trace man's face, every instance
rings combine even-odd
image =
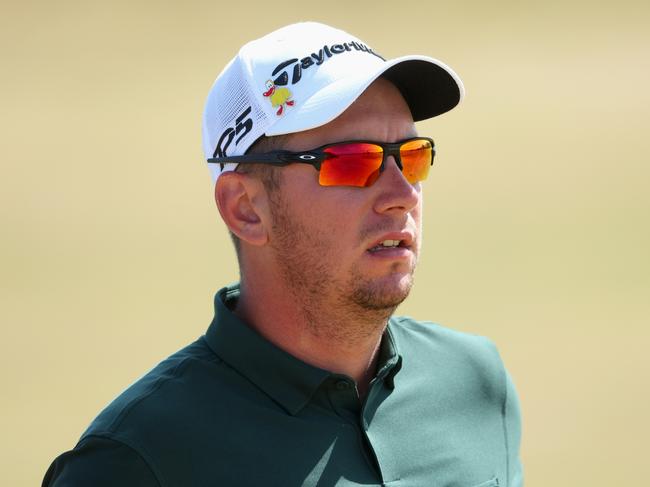
[[[388,315],[408,296],[420,246],[421,222],[421,189],[419,184],[413,185],[405,180],[391,156],[386,162],[387,166],[375,183],[368,188],[348,187],[323,187],[318,184],[318,172],[307,164],[293,164],[282,168],[280,189],[272,195],[273,224],[269,243],[273,251],[278,271],[287,287],[304,306],[316,312],[324,306],[332,306],[351,314],[350,318],[370,311]],[[416,131],[409,109],[399,91],[389,82],[379,78],[340,117],[321,127],[289,136],[283,149],[297,151],[310,149],[329,143],[352,140],[392,142],[415,136]],[[377,249],[377,245],[386,240],[402,241],[399,248]]]

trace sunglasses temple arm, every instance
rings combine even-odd
[[[285,166],[294,163],[302,163],[310,165],[320,170],[321,163],[325,158],[323,154],[313,153],[296,153],[288,151],[276,151],[268,153],[251,154],[240,156],[213,158],[206,159],[208,163],[226,164],[230,163],[241,164],[253,164],[257,163],[268,164],[276,166]],[[309,159],[304,157],[309,155]]]
[[[283,153],[275,152],[270,153],[250,154],[239,156],[212,158],[207,159],[207,163],[226,164],[232,163],[239,164],[253,164],[257,163],[268,164],[283,166],[290,164],[292,161],[287,160],[286,157],[282,157]]]

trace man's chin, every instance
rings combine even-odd
[[[413,283],[413,279],[412,275],[407,275],[399,277],[394,275],[390,279],[377,282],[368,283],[364,286],[360,286],[355,289],[352,295],[353,301],[360,307],[364,309],[376,311],[385,310],[391,312],[408,297]]]

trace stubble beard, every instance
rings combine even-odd
[[[303,223],[291,217],[290,207],[276,194],[271,203],[273,220],[271,246],[274,250],[277,265],[280,271],[285,288],[289,291],[312,334],[317,336],[350,344],[366,339],[382,331],[398,305],[407,298],[413,283],[414,266],[398,285],[389,285],[381,279],[374,279],[362,276],[359,269],[352,268],[347,279],[336,279],[330,265],[337,262],[337,258],[325,232],[316,232],[312,229],[307,229]]]

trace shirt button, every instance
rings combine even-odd
[[[346,390],[350,389],[350,385],[347,381],[341,380],[336,383],[336,389],[341,391]]]

